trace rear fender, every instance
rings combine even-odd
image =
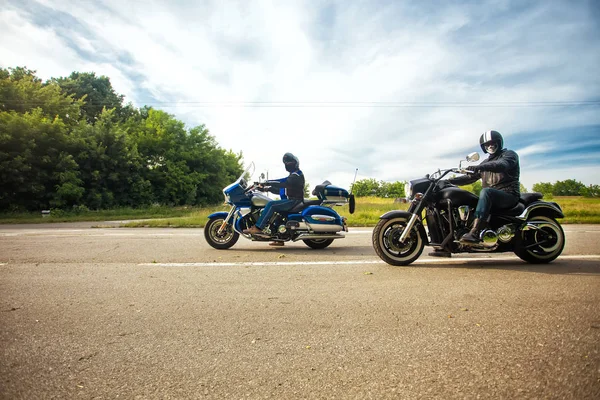
[[[413,215],[413,214],[409,212],[400,210],[392,210],[380,216],[380,220],[388,220],[396,218],[403,218],[409,221]],[[428,236],[424,228],[420,218],[418,218],[416,222],[417,228],[422,238],[427,246],[429,242]]]
[[[533,203],[526,207],[522,214],[518,216],[519,219],[526,220],[532,217],[537,216],[545,216],[553,218],[564,218],[564,214],[562,210],[558,204],[553,202],[538,201]]]

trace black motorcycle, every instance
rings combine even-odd
[[[522,193],[518,204],[510,209],[492,209],[490,219],[486,228],[480,233],[480,243],[461,243],[460,237],[470,231],[475,218],[474,213],[479,197],[450,183],[444,177],[450,173],[468,174],[472,172],[463,168],[461,160],[458,168],[439,170],[435,173],[407,183],[405,189],[407,200],[410,204],[407,211],[395,210],[382,215],[373,232],[372,241],[377,255],[388,264],[399,266],[407,265],[415,261],[422,253],[425,245],[432,245],[438,255],[449,256],[453,253],[498,252],[513,252],[523,260],[532,263],[548,263],[560,256],[565,244],[565,237],[563,229],[556,219],[565,217],[558,203],[542,201],[543,194],[538,193]],[[473,153],[466,157],[467,162],[479,161],[479,153]],[[427,230],[424,225],[423,214],[424,214]]]

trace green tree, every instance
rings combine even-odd
[[[520,193],[528,193],[528,191],[526,187],[521,183],[520,184]]]
[[[105,110],[94,125],[82,123],[74,133],[80,142],[76,152],[76,158],[80,166],[85,188],[85,203],[89,208],[98,209],[119,206],[137,206],[149,204],[153,201],[152,188],[151,182],[144,178],[144,163],[137,150],[137,144],[119,123],[115,122],[114,110]]]
[[[580,193],[582,196],[589,197],[599,197],[600,195],[600,185],[592,184],[590,184],[590,185],[583,188]]]
[[[553,184],[549,182],[541,182],[533,185],[532,189],[534,193],[535,192],[541,193],[546,196],[547,195],[552,195],[552,194],[554,190]]]
[[[139,153],[146,165],[144,178],[151,182],[156,201],[162,204],[214,204],[222,200],[222,189],[242,173],[241,156],[219,148],[214,138],[203,125],[186,130],[184,124],[169,114],[159,110],[147,109],[147,117],[141,115],[140,123],[129,126],[137,141]]]
[[[67,123],[72,124],[76,124],[79,119],[79,112],[82,102],[74,100],[71,96],[63,94],[59,86],[53,83],[43,84],[41,80],[35,75],[35,71],[30,70],[25,67],[18,67],[6,69],[0,68],[0,111],[14,111],[21,114],[32,111],[36,109],[40,109],[43,115],[52,118],[60,118]]]
[[[105,76],[98,76],[93,72],[74,72],[68,77],[53,78],[50,82],[59,86],[63,92],[83,102],[81,109],[84,118],[90,123],[95,123],[100,117],[104,108],[109,109],[115,109],[115,115],[121,118],[125,114],[131,114],[131,107],[124,110],[123,103],[124,96],[116,93],[112,86],[109,78]]]
[[[378,195],[378,192],[380,188],[380,183],[376,180],[372,178],[367,178],[369,179],[364,179],[356,181],[352,186],[351,190],[353,194],[357,197],[372,196]]]
[[[11,69],[0,69],[0,209],[25,209],[85,207],[97,209],[154,203],[180,205],[216,204],[222,200],[222,189],[242,173],[241,155],[220,148],[204,125],[188,129],[170,114],[147,107],[137,109],[130,105],[122,107],[122,96],[115,93],[107,77],[96,77],[94,73],[74,73],[68,78],[52,79],[45,83],[35,76],[35,72],[22,67]],[[82,109],[84,118],[78,117]]]
[[[558,181],[553,185],[553,189],[552,194],[556,196],[577,196],[581,195],[581,191],[586,187],[582,183],[573,179],[569,179],[564,181]]]
[[[390,198],[396,198],[405,197],[404,188],[405,182],[395,181],[397,182],[388,182],[380,181],[378,187],[375,194],[379,197]]]
[[[70,155],[73,143],[72,137],[68,135],[67,127],[60,118],[49,118],[43,115],[40,108],[20,114],[13,111],[0,113],[0,209],[23,208],[32,210],[70,203],[77,200],[80,186],[78,167]],[[61,191],[57,196],[56,190]]]

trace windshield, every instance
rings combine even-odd
[[[255,171],[255,166],[254,162],[250,162],[246,168],[242,173],[238,179],[238,181],[242,180],[242,179],[246,181],[250,181]]]

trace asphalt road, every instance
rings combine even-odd
[[[600,399],[600,226],[566,225],[567,245],[562,257],[547,266],[528,265],[512,254],[459,256],[449,259],[423,257],[410,267],[393,267],[379,261],[370,245],[370,229],[355,229],[325,250],[311,250],[301,242],[278,248],[241,239],[231,250],[217,251],[206,245],[201,229],[90,229],[90,223],[79,224],[0,226],[0,398],[7,399],[154,399],[179,398],[368,399],[463,398]]]

